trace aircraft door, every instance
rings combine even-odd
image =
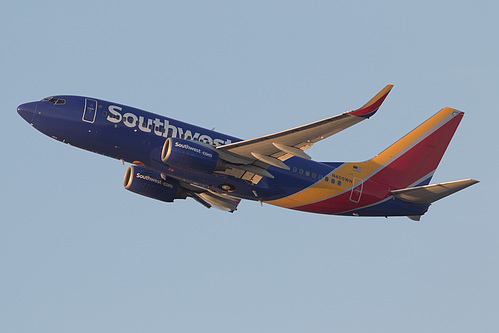
[[[356,178],[354,177],[353,183],[354,182],[351,192],[350,199],[350,201],[357,203],[360,201],[361,196],[363,188],[363,184],[362,179]]]
[[[85,105],[82,118],[83,121],[91,123],[94,123],[96,115],[97,109],[97,101],[90,99],[85,99]]]

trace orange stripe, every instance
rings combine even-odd
[[[388,162],[392,158],[404,150],[432,129],[438,125],[446,118],[452,115],[457,110],[450,108],[444,108],[439,112],[398,141],[371,160],[373,164],[374,164],[378,167]]]
[[[348,112],[349,114],[357,116],[361,116],[367,113],[373,112],[374,110],[380,106],[386,97],[393,87],[393,85],[387,85],[387,86],[371,99],[364,105],[358,109],[353,111]],[[375,104],[379,104],[372,108],[372,110],[369,108]]]
[[[329,182],[323,180],[302,191],[284,198],[266,202],[277,206],[288,208],[297,207],[324,200],[337,195],[352,188],[354,178],[359,178],[363,180],[382,167],[398,154],[402,152],[423,136],[434,128],[440,125],[448,117],[459,111],[449,108],[445,108],[436,114],[398,141],[371,160],[365,162],[353,163],[346,163],[332,173],[327,175]],[[331,184],[331,176],[335,179],[335,184]],[[339,186],[337,180],[342,180]]]

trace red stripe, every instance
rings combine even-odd
[[[356,116],[363,116],[371,113],[377,110],[381,105],[387,96],[389,92],[389,91],[386,93],[376,101],[372,104],[364,108],[349,112],[349,114]]]
[[[373,177],[372,180],[390,186],[390,189],[399,189],[408,187],[415,182],[436,169],[448,145],[462,118],[462,113],[449,121],[440,128],[426,138],[397,159],[384,168]]]
[[[364,183],[363,191],[359,203],[350,201],[351,190],[340,195],[318,202],[293,208],[297,210],[311,212],[326,214],[337,214],[365,207],[382,201],[390,196],[389,190],[407,188],[436,169],[448,145],[462,118],[462,113],[452,119],[408,151],[385,167]]]

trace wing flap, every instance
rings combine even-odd
[[[223,211],[232,212],[236,211],[238,205],[241,200],[226,196],[221,195],[210,191],[208,192],[196,193],[192,193],[193,197],[198,201],[208,208],[212,207]]]

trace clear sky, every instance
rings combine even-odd
[[[0,56],[2,184],[0,191],[0,332],[477,332],[499,332],[499,221],[495,211],[498,183],[493,171],[497,164],[499,66],[498,1],[132,1],[17,1],[0,4]],[[243,201],[235,214],[207,209],[190,199],[167,205],[123,190],[122,181],[126,168],[120,162],[61,144],[32,129],[15,111],[18,104],[57,94],[85,95],[122,103],[248,139],[323,119],[361,106],[388,83],[396,85],[376,116],[307,150],[315,159],[326,161],[360,161],[372,157],[446,105],[467,112],[432,182],[474,178],[482,182],[433,205],[418,224],[406,218],[352,218],[309,214]]]

